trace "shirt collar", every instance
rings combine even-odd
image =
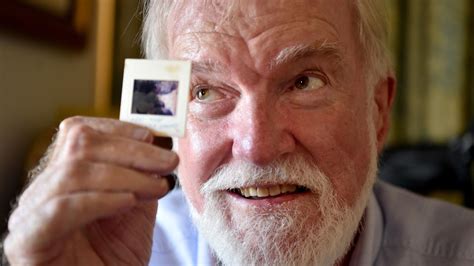
[[[360,234],[352,255],[351,257],[350,266],[367,265],[374,265],[376,259],[381,246],[383,234],[383,218],[380,207],[373,192],[372,192],[368,201],[364,216],[364,222],[360,229]]]

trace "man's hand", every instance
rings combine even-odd
[[[46,167],[36,178],[20,198],[18,207],[11,216],[8,224],[9,234],[4,243],[5,253],[12,265],[121,265],[146,265],[150,257],[153,231],[157,205],[156,200],[166,194],[170,189],[165,178],[160,177],[171,172],[179,164],[176,153],[151,145],[153,138],[152,132],[144,128],[115,120],[93,118],[75,117],[63,121],[50,159]]]

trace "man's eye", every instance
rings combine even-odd
[[[298,90],[313,90],[318,89],[324,86],[325,82],[321,79],[316,77],[304,75],[297,78],[294,83],[294,87]]]
[[[193,98],[201,102],[209,102],[218,100],[223,98],[224,94],[216,90],[209,87],[196,87],[193,94]]]
[[[209,89],[205,88],[202,88],[198,90],[196,94],[196,98],[200,100],[205,100],[207,96],[208,97],[210,93]]]

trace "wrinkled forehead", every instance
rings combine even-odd
[[[327,22],[334,34],[343,34],[345,30],[354,24],[354,14],[353,1],[349,0],[272,0],[268,1],[262,0],[185,0],[177,3],[171,14],[168,26],[168,32],[171,40],[175,39],[177,35],[192,33],[219,32],[233,36],[238,36],[246,40],[252,39],[269,28],[278,25],[283,25],[297,21],[303,23],[315,18]]]

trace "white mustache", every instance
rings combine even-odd
[[[208,195],[219,191],[247,187],[267,185],[290,184],[304,187],[316,193],[321,191],[320,182],[316,182],[319,178],[328,179],[319,169],[318,167],[301,155],[296,155],[280,159],[275,161],[269,165],[261,167],[247,162],[239,161],[223,165],[217,169],[211,177],[201,188],[202,195]]]

